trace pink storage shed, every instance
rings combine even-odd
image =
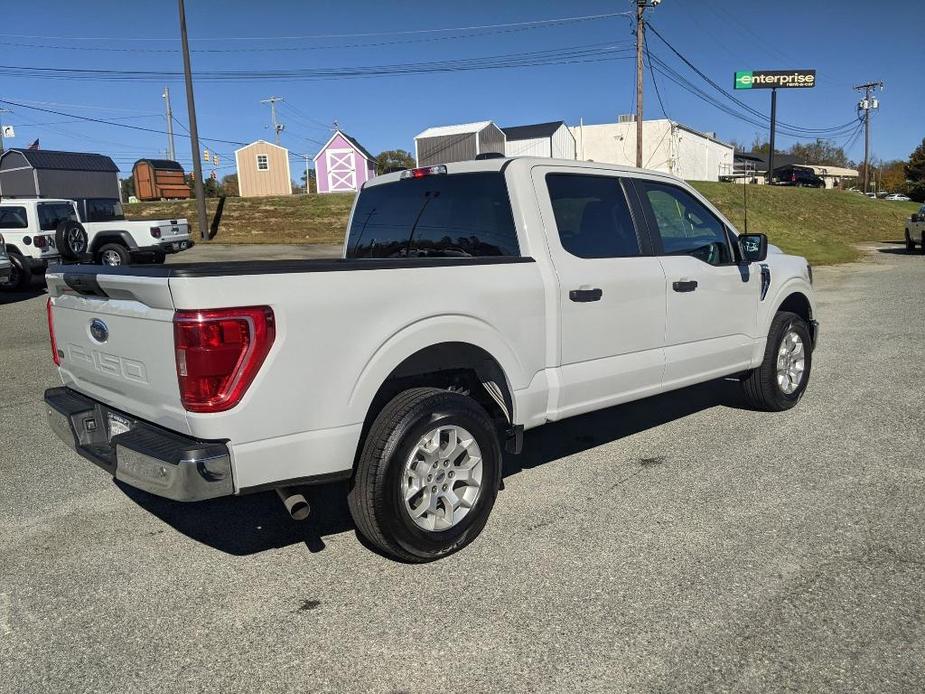
[[[348,192],[358,191],[366,181],[376,175],[376,159],[354,139],[337,129],[331,137],[314,158],[317,185],[319,193]]]

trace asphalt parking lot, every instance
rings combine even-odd
[[[722,381],[599,412],[527,433],[524,455],[507,461],[505,485],[482,537],[461,553],[425,566],[391,563],[363,546],[352,529],[341,486],[314,489],[315,517],[302,524],[291,522],[273,493],[190,505],[170,503],[118,485],[56,440],[46,428],[41,392],[57,382],[48,347],[42,292],[0,297],[0,692],[335,692],[688,691],[925,692],[925,258],[889,245],[862,263],[816,271],[822,337],[807,395],[798,408],[778,415],[742,410],[733,384]]]

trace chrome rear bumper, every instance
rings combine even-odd
[[[224,442],[202,441],[167,430],[129,416],[65,387],[59,387],[44,391],[49,425],[53,432],[79,454],[99,466],[124,483],[162,497],[180,501],[195,501],[233,494],[234,490],[230,454]],[[113,426],[128,429],[115,434]]]

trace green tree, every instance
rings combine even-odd
[[[925,202],[925,137],[922,142],[911,154],[904,167],[906,177],[909,182],[908,187],[908,195],[914,200],[918,202]]]
[[[127,202],[131,196],[135,196],[136,195],[134,178],[131,176],[127,178],[121,179],[120,183],[121,195],[123,201]]]
[[[833,141],[820,138],[811,143],[794,143],[788,153],[797,157],[799,163],[845,167],[849,164],[848,158],[842,147],[836,145]]]
[[[239,192],[238,175],[236,173],[227,175],[222,178],[221,185],[223,190],[223,194],[228,197],[238,197],[240,193]]]
[[[751,150],[749,151],[756,153],[768,154],[770,151],[770,144],[764,136],[756,133],[752,143]]]
[[[415,167],[415,159],[410,153],[404,150],[399,149],[397,150],[389,150],[381,152],[376,158],[376,170],[377,176],[391,171],[407,169]]]
[[[310,183],[310,187],[308,192],[313,193],[317,193],[316,173],[314,169],[309,169],[308,174]],[[303,172],[300,178],[301,188],[298,192],[305,193],[305,188],[306,174],[307,173]]]

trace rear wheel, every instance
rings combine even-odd
[[[127,248],[121,244],[109,243],[100,247],[97,253],[98,262],[103,265],[112,266],[118,266],[130,264],[130,255]]]
[[[743,380],[743,390],[748,401],[756,409],[768,411],[783,411],[797,405],[808,384],[812,362],[812,343],[808,325],[800,316],[789,312],[778,312],[772,322],[762,363]]]
[[[923,231],[921,236],[920,239],[919,249],[921,254],[925,255],[925,231]]]
[[[6,281],[0,282],[0,290],[5,291],[24,291],[30,286],[32,277],[31,270],[26,266],[26,262],[23,257],[16,253],[10,253],[9,257],[11,265],[9,278]]]
[[[915,248],[915,243],[912,239],[910,233],[907,228],[905,231],[905,244],[907,252],[913,252]]]
[[[501,475],[501,453],[494,424],[484,409],[472,399],[461,394],[435,388],[414,388],[402,392],[386,405],[376,418],[368,433],[348,499],[351,513],[360,533],[384,553],[407,562],[428,562],[457,551],[473,540],[483,529],[494,503]]]

